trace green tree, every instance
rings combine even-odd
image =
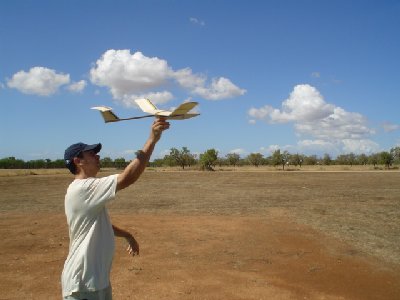
[[[359,154],[361,155],[358,155],[357,159],[357,163],[361,165],[367,165],[368,161],[368,159],[367,155],[363,154]]]
[[[41,169],[46,168],[47,165],[45,160],[41,159],[37,159],[39,160],[31,160],[26,164],[30,167],[27,168],[37,169]]]
[[[65,161],[62,159],[58,159],[54,161],[53,162],[53,167],[56,168],[65,168]]]
[[[114,164],[111,158],[109,157],[104,157],[104,158],[100,160],[101,166],[101,167],[105,168],[109,168],[113,167]]]
[[[262,163],[262,165],[264,165],[268,166],[273,165],[271,156],[267,157],[264,157]]]
[[[350,153],[346,156],[348,157],[348,163],[351,165],[349,166],[353,166],[356,162],[356,157],[354,153]]]
[[[297,153],[295,154],[294,154],[290,156],[290,160],[289,164],[293,165],[297,167],[298,164],[301,168],[304,159],[303,155],[301,155]]]
[[[284,170],[285,166],[289,161],[291,156],[289,152],[285,150],[282,154],[279,148],[278,150],[275,150],[270,159],[271,162],[273,166],[282,165],[282,169]]]
[[[247,159],[251,165],[255,165],[253,166],[258,167],[261,163],[262,165],[263,159],[263,155],[259,153],[252,153],[247,156]]]
[[[188,166],[191,167],[192,165],[196,165],[197,163],[197,154],[190,154],[188,157]]]
[[[126,167],[127,165],[125,158],[118,158],[114,160],[114,164],[117,169],[122,169]]]
[[[151,162],[149,164],[150,167],[161,167],[163,166],[165,162],[164,159],[163,159],[157,158],[159,159],[155,159]]]
[[[338,155],[336,159],[336,164],[339,165],[347,165],[349,164],[348,157],[347,155],[343,154],[339,155]]]
[[[324,165],[331,165],[332,163],[332,159],[330,155],[326,153],[325,153],[323,157],[322,161]]]
[[[8,157],[6,158],[0,159],[0,168],[5,169],[21,169],[25,168],[26,165],[24,161],[19,159],[17,159],[14,157]]]
[[[284,171],[285,165],[286,165],[290,163],[291,158],[291,154],[287,151],[285,150],[282,154],[282,167]]]
[[[379,161],[379,154],[378,154],[374,153],[376,154],[371,154],[368,158],[368,163],[373,165],[374,167],[375,168]]]
[[[227,160],[228,159],[226,159],[222,157],[218,157],[215,163],[220,167],[225,166],[229,164]]]
[[[398,147],[395,147],[390,150],[390,154],[392,155],[393,159],[393,163],[398,164],[400,164],[400,146],[396,146]]]
[[[218,151],[217,151],[214,149],[208,149],[202,154],[200,154],[200,162],[201,166],[203,169],[212,171],[214,170],[213,168],[218,158]]]
[[[283,155],[281,153],[280,149],[278,149],[274,151],[270,159],[272,165],[276,167],[277,166],[283,164]]]
[[[380,163],[384,164],[385,165],[388,170],[392,164],[393,160],[393,159],[392,155],[388,152],[385,151],[380,153]]]
[[[240,158],[239,154],[234,153],[230,153],[226,155],[227,160],[229,164],[229,165],[233,165],[235,168],[238,163],[240,159]]]
[[[176,161],[175,160],[172,156],[168,155],[165,155],[163,159],[163,163],[168,166],[171,167],[173,167],[177,165]]]
[[[190,153],[190,150],[186,147],[182,147],[182,149],[180,150],[173,148],[170,149],[170,156],[174,161],[175,159],[176,164],[182,167],[183,170],[185,167],[186,166],[190,166],[195,160],[194,156]]]
[[[311,155],[309,156],[305,156],[304,159],[304,164],[307,165],[316,165],[318,164],[318,160],[316,155]]]

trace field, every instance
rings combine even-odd
[[[123,240],[117,240],[112,276],[114,299],[342,299],[400,299],[400,171],[269,171],[261,169],[241,171],[231,170],[212,172],[156,170],[147,170],[136,184],[120,192],[108,209],[113,223],[134,233],[141,246],[141,256],[132,258],[126,254]],[[43,173],[30,171],[26,174],[0,174],[0,276],[0,299],[61,299],[60,275],[68,249],[69,238],[63,208],[65,190],[73,178],[64,171]],[[102,171],[101,176],[110,174]]]

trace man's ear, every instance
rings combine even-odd
[[[75,165],[78,166],[80,164],[81,160],[79,157],[74,157],[73,160]]]

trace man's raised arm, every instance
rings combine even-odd
[[[150,136],[141,150],[137,152],[137,157],[131,161],[129,165],[125,168],[123,172],[118,175],[117,182],[117,191],[125,188],[132,184],[138,179],[145,169],[148,163],[153,152],[155,146],[161,137],[163,131],[168,129],[170,125],[165,119],[161,118],[156,118],[152,125],[151,130]]]

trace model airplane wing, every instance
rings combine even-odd
[[[197,113],[187,113],[191,110],[196,106],[199,104],[196,102],[186,102],[177,107],[174,111],[173,110],[167,119],[180,120],[191,118],[200,115]]]
[[[191,118],[200,115],[196,113],[187,113],[193,108],[199,104],[196,102],[188,102],[184,103],[179,106],[173,111],[160,110],[148,99],[136,99],[135,101],[140,108],[145,112],[152,114],[156,116],[162,116],[167,118],[165,119],[170,119],[179,120]]]
[[[187,113],[196,106],[197,106],[198,103],[196,102],[186,102],[177,107],[175,110],[171,112],[171,116],[186,114]]]
[[[137,99],[135,100],[136,104],[140,107],[142,111],[151,114],[156,115],[162,112],[167,112],[168,114],[168,111],[159,110],[150,100],[142,98],[143,99]]]
[[[197,113],[187,113],[192,109],[199,103],[195,102],[188,102],[184,103],[179,106],[173,111],[159,110],[149,99],[138,99],[134,101],[138,104],[138,106],[145,112],[149,115],[127,118],[119,118],[113,111],[112,113],[112,108],[105,106],[101,106],[93,107],[91,108],[100,111],[105,123],[122,121],[125,120],[129,120],[138,119],[156,116],[163,117],[167,119],[177,120],[181,120],[190,118],[200,115]]]

